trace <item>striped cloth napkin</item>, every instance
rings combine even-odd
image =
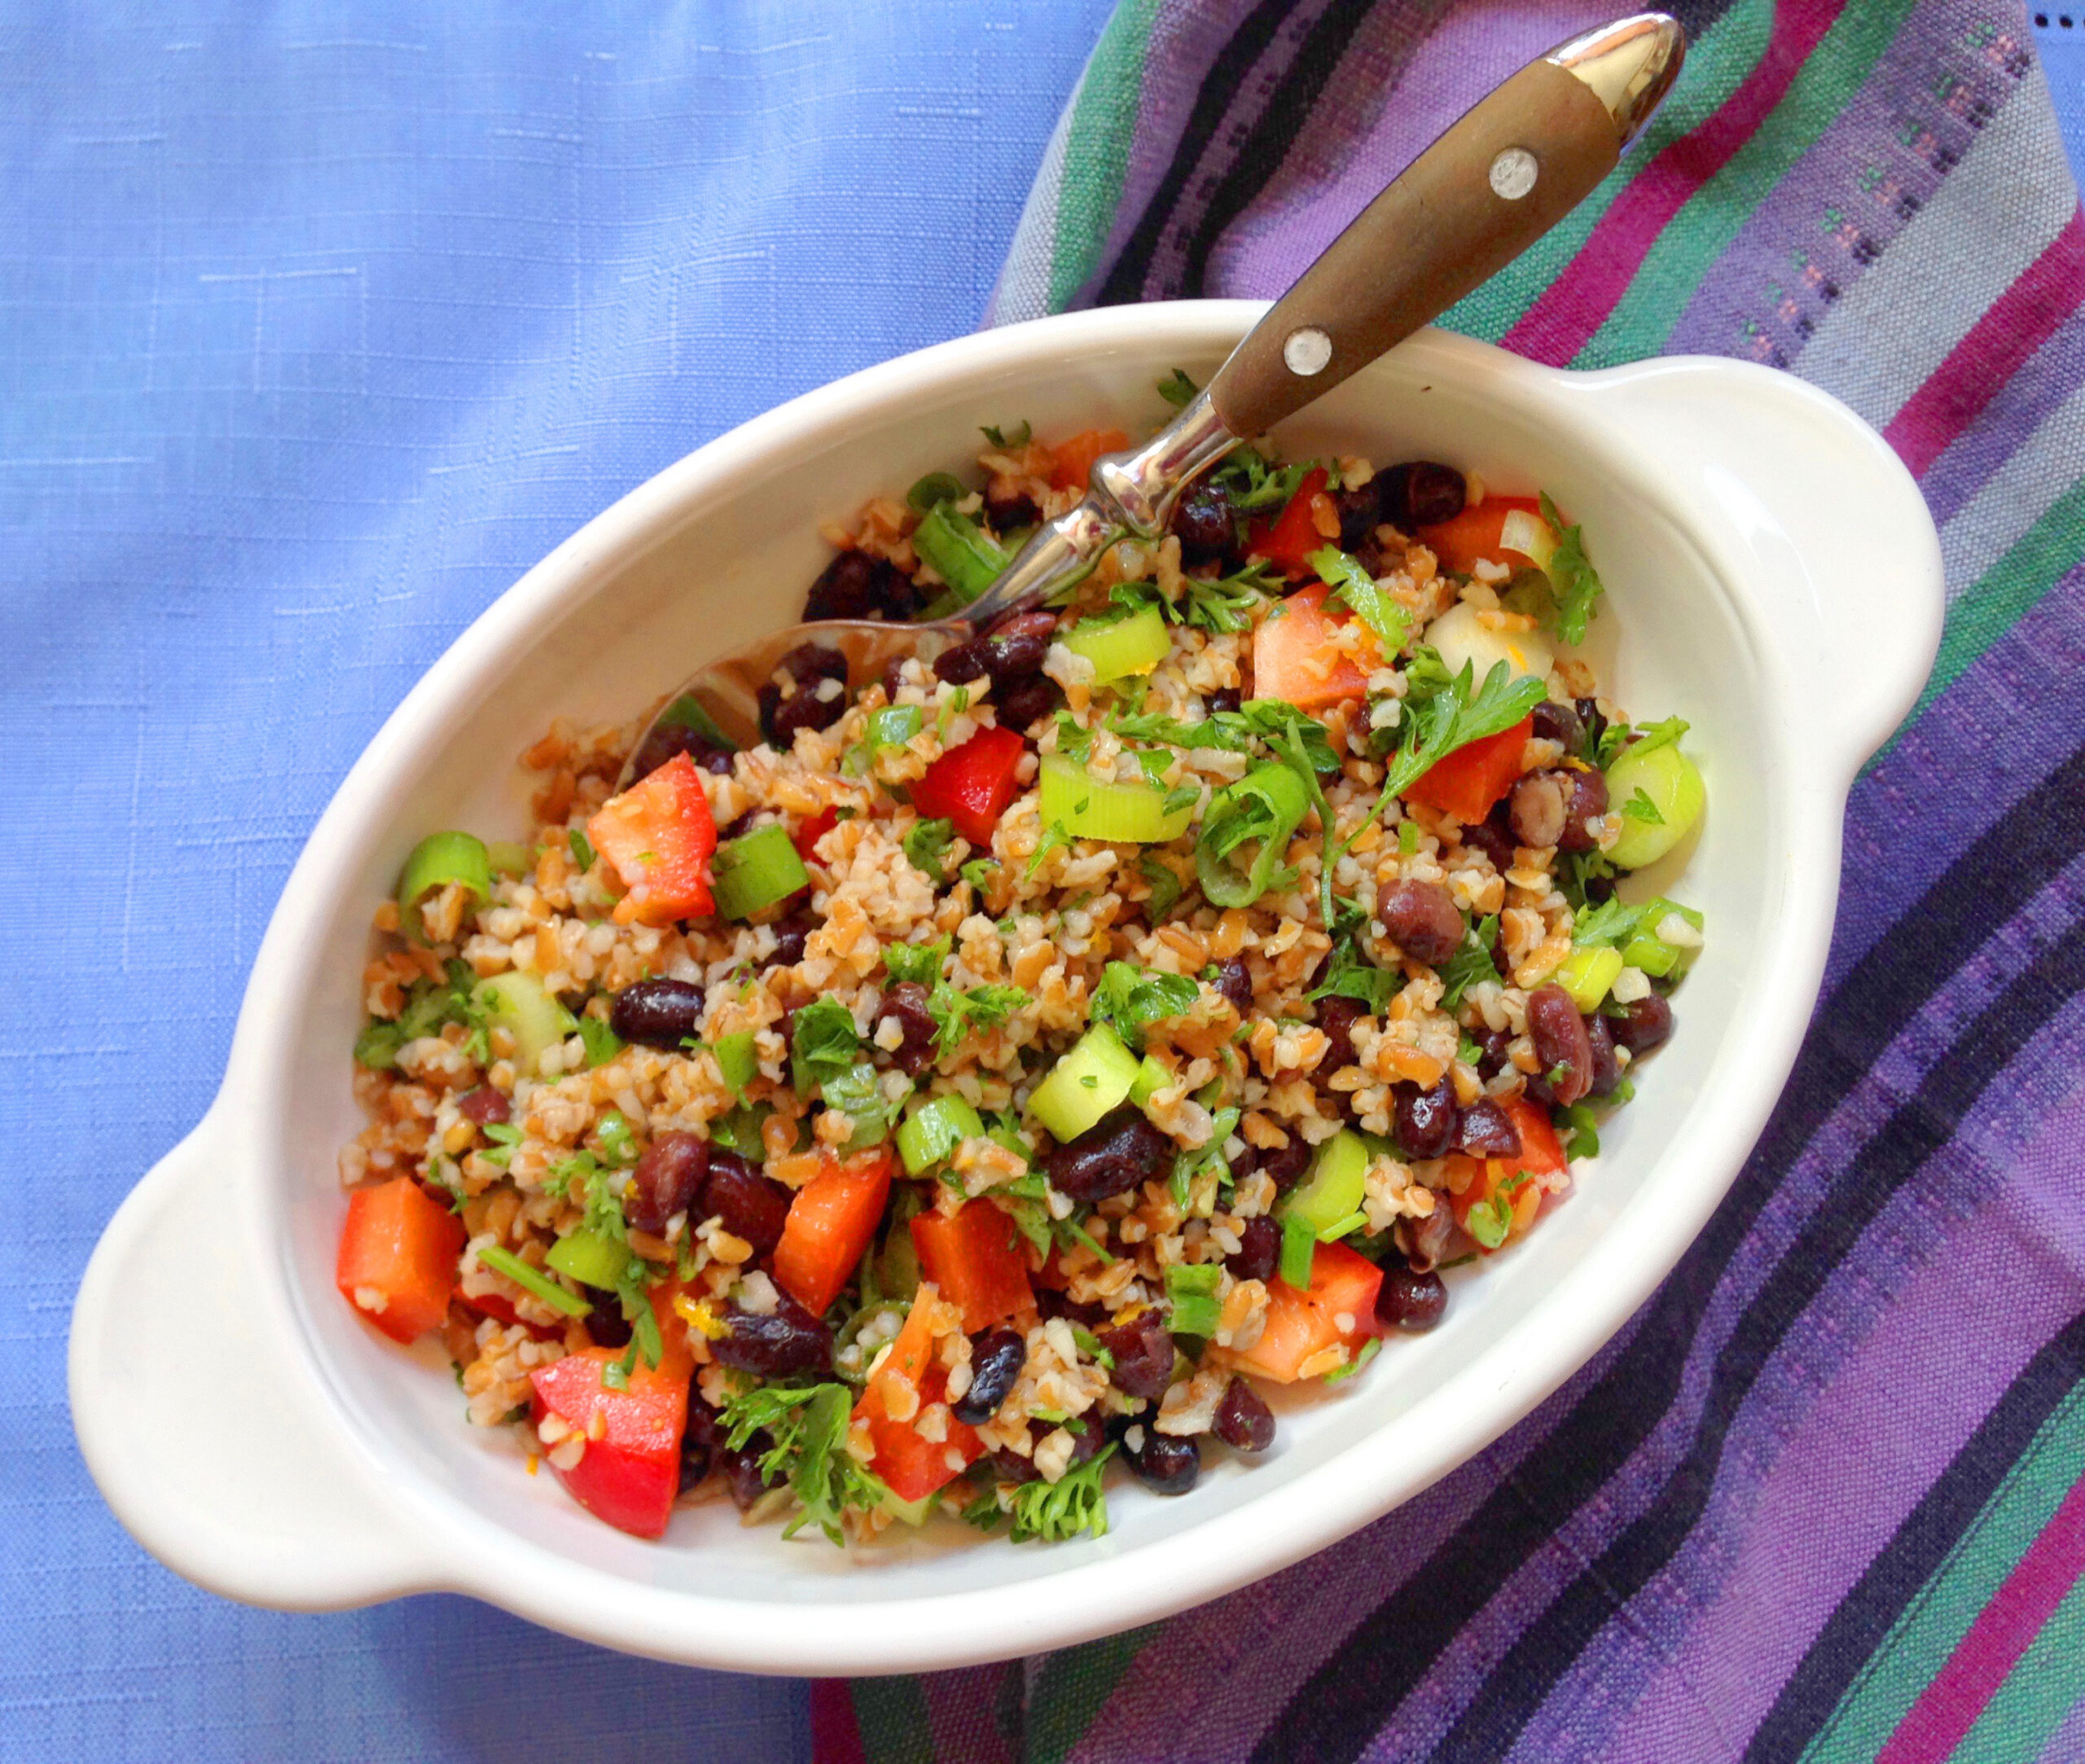
[[[1597,194],[1539,247],[1447,314],[1445,323],[1546,362],[1596,368],[1671,350],[1728,354],[1778,365],[1830,389],[1884,432],[1918,476],[1942,533],[1951,603],[1939,665],[1917,712],[1857,788],[1848,814],[1844,898],[1822,1003],[1786,1095],[1725,1204],[1672,1278],[1591,1365],[1522,1425],[1418,1499],[1319,1558],[1161,1626],[1034,1660],[919,1678],[823,1686],[815,1708],[831,1760],[2085,1760],[2085,231],[2021,11],[1960,0],[1703,0],[1679,8],[1694,43],[1683,77],[1650,131]],[[1055,134],[994,299],[995,323],[1082,305],[1205,295],[1273,296],[1446,123],[1519,64],[1603,13],[1583,5],[1371,0],[1122,0]]]

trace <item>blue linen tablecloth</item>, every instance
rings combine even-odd
[[[129,1185],[200,1117],[217,1085],[251,959],[291,862],[338,779],[424,667],[513,578],[593,513],[687,450],[803,388],[976,325],[1049,134],[1112,0],[858,0],[847,6],[596,5],[548,11],[298,0],[266,10],[182,4],[10,7],[0,16],[0,809],[15,919],[0,1020],[0,1757],[360,1760],[798,1758],[810,1748],[802,1687],[622,1660],[453,1597],[321,1617],[247,1611],[194,1591],[142,1555],[102,1506],[77,1453],[64,1402],[64,1343],[71,1299],[94,1238]]]

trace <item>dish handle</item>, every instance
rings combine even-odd
[[[331,1422],[315,1410],[309,1368],[288,1366],[295,1349],[264,1317],[247,1245],[226,1203],[226,1136],[218,1130],[222,1104],[148,1173],[119,1208],[92,1255],[73,1308],[68,1353],[69,1393],[76,1433],[88,1467],[116,1516],[147,1551],[187,1579],[229,1598],[283,1609],[326,1609],[371,1603],[438,1584]]]
[[[1720,358],[1677,357],[1582,376],[1582,382],[1634,447],[1648,451],[1683,501],[1708,514],[1750,558],[1748,570],[1789,636],[1784,652],[1800,677],[1821,729],[1855,770],[1887,740],[1916,702],[1937,656],[1946,602],[1939,538],[1913,477],[1882,437],[1838,399],[1784,371]]]

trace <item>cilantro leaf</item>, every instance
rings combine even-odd
[[[916,945],[893,943],[886,946],[883,952],[885,965],[893,984],[911,981],[931,985],[941,979],[942,968],[950,952],[950,939],[943,937],[928,943]]]
[[[1032,437],[1032,425],[1025,419],[1009,432],[997,426],[983,426],[980,431],[992,446],[1003,450],[1016,450],[1027,445]]]
[[[1333,996],[1354,998],[1365,1004],[1370,1016],[1380,1016],[1403,984],[1402,976],[1384,968],[1370,960],[1354,938],[1348,936],[1335,944],[1329,957],[1325,980],[1306,996],[1312,1001]]]
[[[1620,947],[1635,936],[1644,909],[1627,904],[1615,897],[1575,915],[1572,929],[1572,941],[1575,948]]]
[[[1183,408],[1194,399],[1199,389],[1191,378],[1176,366],[1169,375],[1157,382],[1157,389],[1160,396],[1175,408]]]
[[[1639,786],[1620,810],[1623,816],[1646,824],[1663,825],[1663,818],[1644,788]]]
[[[1464,943],[1438,969],[1445,984],[1439,1007],[1442,1011],[1452,1011],[1459,1005],[1469,986],[1483,981],[1498,978],[1492,953],[1495,946],[1500,922],[1496,915],[1484,918],[1473,929],[1466,932]]]
[[[1645,753],[1662,747],[1675,744],[1688,731],[1691,726],[1685,719],[1675,716],[1635,731],[1639,739],[1628,744],[1626,751],[1635,753]]]
[[[1555,597],[1554,627],[1560,642],[1574,644],[1583,640],[1596,603],[1604,591],[1601,580],[1584,551],[1581,527],[1565,525],[1553,501],[1545,491],[1539,496],[1542,516],[1559,538],[1547,571]]]
[[[860,1038],[849,1009],[834,997],[823,996],[799,1009],[793,1021],[792,1038],[792,1082],[798,1093],[802,1095],[825,1081],[847,1073],[860,1057]]]
[[[954,837],[953,822],[946,818],[920,819],[905,834],[901,845],[907,861],[937,885],[946,880],[942,860]]]
[[[1179,876],[1171,867],[1148,851],[1140,858],[1139,871],[1151,886],[1148,911],[1153,924],[1164,919],[1180,897],[1184,888]]]
[[[814,1524],[836,1545],[845,1541],[841,1520],[845,1512],[866,1512],[881,1502],[885,1486],[854,1459],[845,1445],[854,1396],[845,1384],[827,1382],[806,1385],[759,1384],[729,1398],[718,1417],[727,1450],[740,1450],[764,1431],[775,1442],[760,1459],[760,1472],[770,1481],[787,1481],[801,1511],[784,1534],[789,1537],[806,1524]]]
[[[1328,543],[1313,554],[1308,562],[1321,579],[1333,586],[1335,597],[1351,609],[1377,639],[1386,661],[1396,658],[1410,638],[1411,617],[1353,556]]]
[[[1068,1472],[1055,1484],[1039,1480],[1021,1485],[1012,1496],[1012,1541],[1065,1542],[1084,1532],[1099,1538],[1109,1529],[1106,1499],[1102,1485],[1104,1468],[1116,1449],[1112,1441],[1087,1463]]]
[[[1031,1002],[1029,994],[1020,987],[987,985],[960,990],[942,981],[935,986],[927,1007],[937,1028],[937,1057],[946,1057],[955,1052],[973,1034],[995,1027]]]
[[[1240,634],[1250,629],[1262,605],[1276,592],[1270,564],[1257,559],[1235,573],[1209,580],[1185,577],[1181,617],[1187,623],[1217,634]]]
[[[1179,1016],[1192,1007],[1201,994],[1197,981],[1183,976],[1142,971],[1128,963],[1111,960],[1105,967],[1100,983],[1089,1003],[1089,1022],[1109,1024],[1130,1047],[1141,1051],[1145,1029],[1156,1021]]]
[[[1069,712],[1060,711],[1056,717],[1057,751],[1075,763],[1083,766],[1090,761],[1093,736],[1091,731],[1080,725]]]
[[[1309,470],[1309,462],[1298,462],[1283,466],[1275,465],[1252,447],[1240,447],[1230,454],[1211,474],[1212,480],[1224,484],[1233,508],[1246,511],[1285,506]]]

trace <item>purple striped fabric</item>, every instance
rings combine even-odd
[[[1405,1507],[1324,1556],[1132,1639],[920,1683],[928,1732],[878,1735],[871,1757],[1523,1760],[2085,1757],[2085,1661],[2032,1652],[2083,1562],[2074,1503],[2022,1523],[2018,1477],[2085,1365],[2085,235],[2021,12],[1944,1],[1726,0],[1684,10],[1694,43],[1687,77],[1644,141],[1552,245],[1460,305],[1447,322],[1555,361],[1596,366],[1673,349],[1738,354],[1814,377],[1886,432],[1920,477],[1949,558],[1950,616],[1934,692],[1861,780],[1848,810],[1842,911],[1817,1018],[1785,1098],[1725,1205],[1671,1280],[1582,1373],[1524,1424]],[[1275,292],[1441,127],[1508,70],[1599,13],[1582,6],[1423,4],[1417,0],[1135,0],[1117,15],[1031,201],[992,309],[1002,321],[1068,303]]]

